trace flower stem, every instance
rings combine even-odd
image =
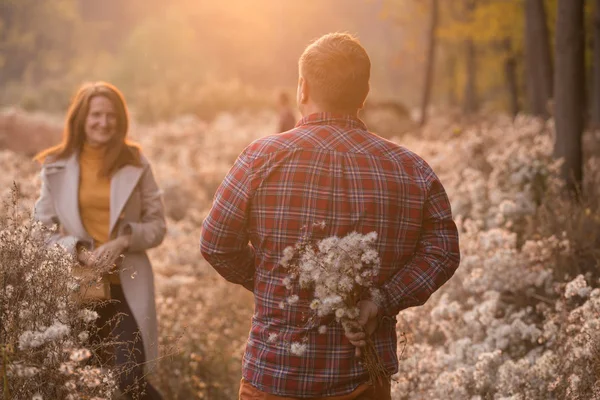
[[[7,358],[8,358],[7,352],[5,346],[1,346],[3,347],[0,347],[0,351],[2,351],[2,362],[3,360],[2,366],[3,388],[3,398],[6,399],[10,399],[10,393],[8,383],[8,379],[7,372],[8,362]]]
[[[390,377],[379,356],[375,348],[374,342],[368,337],[366,346],[363,349],[363,361],[366,368],[369,374],[370,381],[372,385],[378,384],[382,384],[385,382],[389,382]]]

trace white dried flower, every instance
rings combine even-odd
[[[282,281],[283,285],[289,290],[292,288],[292,279],[288,276],[286,276]]]
[[[566,285],[565,290],[565,298],[571,298],[577,296],[584,298],[588,297],[592,290],[592,288],[588,286],[584,276],[580,274],[573,280]]]
[[[294,247],[290,246],[291,247],[286,247],[283,252],[283,256],[279,263],[280,265],[285,267],[288,265],[289,261],[291,261],[294,255],[295,250]]]
[[[54,324],[47,328],[44,333],[46,341],[54,341],[59,340],[69,334],[70,328],[66,325],[60,322],[56,321],[55,320]]]
[[[86,342],[89,338],[89,333],[87,331],[83,331],[78,334],[78,338],[82,343]]]
[[[24,350],[41,346],[45,341],[45,337],[44,333],[40,332],[24,331],[19,337],[19,349]]]
[[[291,353],[298,356],[302,356],[305,352],[307,349],[307,344],[305,343],[293,342],[291,345]]]
[[[75,362],[79,362],[84,361],[90,358],[91,357],[91,353],[88,349],[84,348],[80,348],[82,349],[76,349],[72,351],[69,357],[70,360]]]
[[[11,285],[7,285],[5,288],[5,294],[7,299],[9,299],[11,298],[14,291],[14,287]]]
[[[25,366],[21,364],[15,364],[13,363],[10,367],[10,372],[15,375],[19,377],[26,378],[30,378],[36,375],[40,372],[40,369],[36,367],[30,366]]]
[[[326,223],[323,219],[322,221],[314,223],[313,224],[314,227],[319,227],[317,228],[324,229],[326,227]]]
[[[62,374],[67,375],[71,375],[73,374],[75,369],[75,365],[74,364],[70,362],[65,362],[67,363],[62,363],[59,367],[59,372]]]
[[[80,317],[84,322],[89,323],[93,322],[97,319],[99,318],[99,314],[95,311],[87,309],[84,309],[80,311]]]
[[[73,391],[77,388],[76,382],[74,380],[70,380],[66,382],[65,381],[65,386],[68,390]]]

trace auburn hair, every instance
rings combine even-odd
[[[106,177],[110,177],[121,168],[126,165],[141,166],[141,153],[139,145],[128,140],[127,136],[129,125],[129,118],[126,103],[123,95],[116,87],[108,83],[100,81],[91,83],[85,83],[79,88],[72,100],[67,114],[61,143],[57,145],[44,150],[37,154],[34,159],[41,163],[50,162],[69,157],[73,154],[81,151],[86,139],[85,130],[85,125],[90,107],[91,99],[97,96],[102,96],[109,100],[115,109],[117,122],[116,133],[106,147],[106,152],[100,173]]]

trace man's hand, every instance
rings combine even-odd
[[[125,252],[125,251],[129,246],[130,236],[119,236],[119,237],[104,244],[94,250],[91,254],[95,266],[102,268],[112,267],[115,263],[118,257]]]
[[[363,300],[358,302],[359,312],[358,324],[349,333],[346,329],[345,335],[354,346],[356,346],[356,351],[355,353],[357,357],[361,355],[361,348],[365,346],[367,338],[376,330],[378,323],[379,308],[372,300]]]

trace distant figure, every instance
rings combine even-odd
[[[279,110],[279,121],[277,133],[285,132],[294,128],[296,123],[296,118],[294,114],[293,110],[290,105],[290,101],[289,97],[286,92],[281,92],[279,96],[278,102]]]
[[[58,225],[57,233],[51,238],[51,244],[60,244],[80,261],[80,270],[113,268],[103,278],[105,291],[92,297],[87,291],[82,297],[84,301],[111,299],[116,301],[92,306],[99,315],[97,323],[98,328],[117,316],[122,316],[111,332],[99,332],[103,336],[116,340],[114,359],[117,367],[127,366],[126,371],[119,374],[119,388],[135,399],[163,399],[156,389],[145,379],[144,366],[158,358],[158,340],[153,271],[145,250],[158,246],[165,236],[166,228],[161,192],[156,184],[150,164],[137,145],[126,139],[129,123],[125,100],[118,89],[105,82],[84,84],[76,94],[68,112],[62,143],[41,152],[35,158],[42,163],[41,178],[41,193],[35,205],[34,218],[47,226]]]

